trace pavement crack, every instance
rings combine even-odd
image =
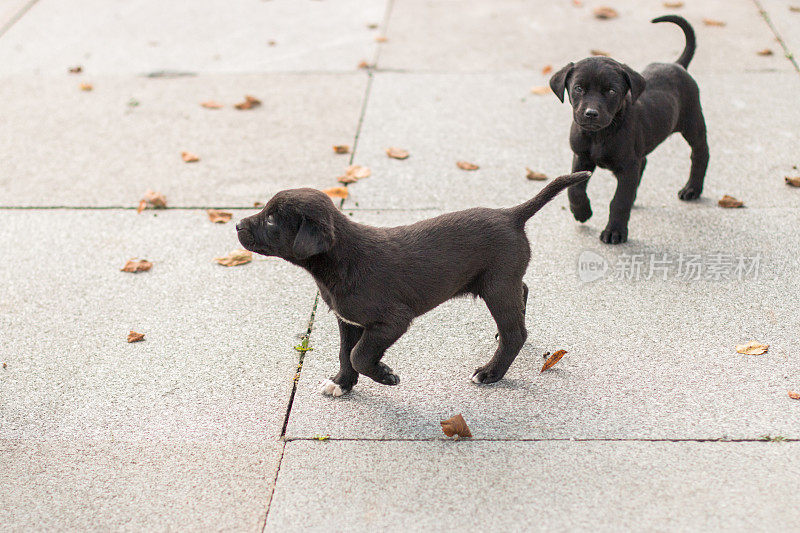
[[[774,25],[768,13],[761,4],[760,0],[753,0],[754,3],[762,16],[784,51],[784,55],[792,64],[797,72],[800,73],[800,67],[798,64],[794,55]]]
[[[24,16],[39,0],[30,0],[11,17],[5,24],[0,27],[0,37],[6,34],[10,28]]]

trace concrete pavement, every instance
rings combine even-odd
[[[711,160],[703,200],[686,205],[675,197],[689,170],[689,149],[676,135],[650,156],[625,245],[611,248],[599,242],[615,180],[599,170],[589,188],[595,216],[582,226],[573,221],[561,196],[527,224],[534,255],[525,279],[532,290],[528,306],[528,341],[503,382],[479,388],[467,379],[494,351],[494,326],[482,301],[454,300],[418,319],[385,358],[402,378],[399,387],[383,387],[363,378],[349,397],[321,397],[318,384],[336,371],[338,342],[334,317],[317,299],[311,277],[281,260],[258,258],[248,265],[225,269],[212,260],[239,246],[232,225],[281,188],[331,187],[350,162],[371,167],[373,176],[352,185],[342,209],[359,222],[395,226],[468,206],[509,206],[535,195],[542,183],[525,180],[525,166],[552,176],[569,171],[569,106],[529,90],[548,81],[542,71],[601,49],[641,70],[648,62],[674,60],[684,45],[680,29],[648,20],[669,11],[660,1],[614,0],[619,18],[600,22],[590,12],[603,2],[431,1],[248,0],[183,3],[33,0],[0,7],[1,115],[0,232],[0,362],[0,523],[10,530],[346,530],[791,529],[800,518],[797,492],[800,403],[786,394],[800,389],[800,316],[798,300],[800,192],[783,184],[784,175],[797,175],[800,73],[787,55],[799,53],[800,14],[781,0],[693,1],[674,11],[691,20],[700,44],[689,71],[697,78],[708,123]],[[438,421],[463,412],[475,441],[446,442]],[[133,208],[147,187],[165,193],[170,209],[137,214]],[[131,256],[152,260],[153,270],[136,275],[118,271]],[[754,339],[771,345],[762,356],[737,355],[733,346]],[[203,210],[226,206],[235,214],[230,224],[212,225]],[[552,370],[540,375],[543,352],[563,348],[569,352]],[[715,203],[725,193],[742,199],[746,209],[722,210]],[[244,112],[231,107],[249,93],[263,105]],[[407,148],[412,156],[403,162],[385,157],[388,146]],[[302,357],[294,348],[308,331],[311,349]],[[146,333],[144,343],[124,342],[130,329]],[[474,173],[456,168],[458,159],[481,165]],[[350,144],[353,154],[334,155],[333,144]],[[196,164],[181,161],[183,149],[201,156]],[[216,111],[198,105],[209,99],[225,105]]]

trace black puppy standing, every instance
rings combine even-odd
[[[501,379],[521,349],[527,336],[524,315],[528,290],[522,280],[530,259],[530,246],[524,231],[525,222],[563,189],[587,180],[592,173],[582,172],[556,178],[532,199],[518,206],[504,209],[475,208],[446,214],[407,226],[388,228],[377,228],[353,222],[336,208],[328,196],[314,189],[285,190],[276,194],[258,214],[245,218],[236,226],[240,242],[248,250],[265,255],[280,257],[309,271],[314,278],[325,302],[337,315],[340,334],[340,371],[323,385],[323,393],[338,396],[350,390],[362,374],[382,384],[397,385],[400,379],[381,359],[388,348],[404,334],[414,319],[453,297],[470,294],[483,298],[497,324],[499,345],[492,359],[473,373],[472,380],[477,383],[491,383]]]
[[[606,57],[593,57],[569,64],[552,76],[549,86],[563,103],[566,88],[573,111],[573,122],[570,134],[570,144],[574,153],[572,171],[592,171],[598,166],[612,171],[619,182],[611,203],[608,224],[599,237],[604,243],[615,244],[626,242],[630,214],[646,163],[646,156],[673,132],[680,132],[692,148],[689,182],[677,193],[681,200],[697,199],[702,191],[709,156],[705,123],[700,103],[698,86],[686,69],[694,54],[696,46],[694,31],[686,20],[677,16],[662,16],[651,22],[671,22],[680,26],[686,37],[685,49],[675,63],[653,63],[640,74],[625,65]],[[568,192],[571,211],[578,221],[585,222],[593,215],[586,191],[587,181],[570,188]]]

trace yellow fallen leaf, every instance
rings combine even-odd
[[[662,3],[665,8],[670,8],[675,9],[680,8],[684,6],[684,2],[680,1],[666,1]]]
[[[183,151],[182,153],[181,151],[181,156],[184,162],[189,163],[197,162],[201,159],[198,156],[192,153],[187,151]]]
[[[451,437],[455,435],[462,438],[471,438],[472,434],[463,417],[460,413],[448,419],[440,422],[443,431],[446,436]]]
[[[760,50],[756,53],[760,56],[771,56],[773,55],[773,51],[770,49],[767,48],[765,49]]]
[[[380,36],[375,37],[375,41],[381,43],[387,42],[388,40],[389,39],[385,36],[382,35]]]
[[[800,187],[800,176],[796,177],[785,176],[785,183],[788,185],[795,187]]]
[[[531,88],[531,93],[537,95],[545,95],[551,92],[551,90],[549,86],[535,86]]]
[[[344,175],[337,178],[340,183],[349,184],[368,177],[371,175],[371,168],[359,165],[351,165],[348,166]]]
[[[241,265],[248,263],[252,261],[252,252],[243,249],[239,249],[230,252],[227,256],[213,258],[217,263],[224,266],[229,267]]]
[[[348,154],[350,151],[350,147],[347,145],[335,145],[334,144],[333,149],[336,154]]]
[[[558,350],[550,355],[545,362],[540,372],[540,373],[545,371],[549,369],[555,365],[567,352],[564,350]]]
[[[459,168],[463,170],[471,171],[479,169],[479,166],[473,163],[468,162],[464,161],[459,161],[456,163],[458,167]]]
[[[138,211],[140,212],[143,209],[141,201],[145,202],[145,206],[150,206],[157,209],[165,208],[167,206],[167,202],[165,196],[158,192],[148,189],[144,194],[143,198],[140,202]]]
[[[91,91],[93,90],[93,86],[91,83],[83,82],[79,85],[80,90],[85,91]]]
[[[736,351],[739,353],[749,355],[760,355],[766,353],[770,345],[761,344],[753,340],[746,344],[736,345]]]
[[[791,399],[800,400],[800,393],[791,391],[788,391],[788,395]]]
[[[335,198],[345,199],[348,197],[349,193],[346,187],[335,187],[321,190],[330,197]]]
[[[210,221],[214,223],[226,223],[230,221],[232,217],[232,213],[214,209],[208,209],[207,212]]]
[[[596,18],[604,20],[606,19],[610,19],[618,17],[618,14],[616,10],[610,7],[604,6],[594,8],[593,13]]]
[[[526,167],[527,175],[526,173],[526,178],[530,180],[539,181],[543,181],[548,179],[547,175],[543,173],[534,171]]]
[[[546,75],[550,73],[553,69],[552,65],[549,64],[542,68],[541,74]]]
[[[395,147],[391,147],[386,150],[387,155],[391,158],[402,160],[409,157],[409,152],[403,149]]]
[[[725,208],[736,208],[743,207],[743,202],[733,197],[728,195],[724,195],[718,202],[718,206]]]
[[[591,49],[589,53],[593,56],[597,56],[610,57],[610,55],[608,52],[598,49]]]
[[[723,27],[726,26],[726,22],[708,18],[705,18],[701,21],[707,26]]]
[[[209,109],[219,109],[223,107],[223,104],[219,103],[215,101],[206,101],[199,104],[203,107]]]
[[[121,271],[131,273],[145,272],[150,270],[153,266],[151,262],[143,259],[132,259],[127,261]]]
[[[235,104],[234,108],[241,110],[247,110],[261,105],[261,101],[257,98],[250,95],[246,95],[244,101],[239,103]]]
[[[132,330],[128,334],[127,338],[127,342],[130,343],[142,341],[144,340],[144,334],[138,333]]]

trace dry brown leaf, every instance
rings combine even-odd
[[[219,109],[223,107],[223,104],[220,103],[212,100],[208,101],[205,101],[200,104],[203,107],[209,109]]]
[[[379,24],[375,23],[370,23],[365,26],[369,29],[377,29],[379,26]]]
[[[736,351],[741,354],[752,355],[760,355],[766,353],[770,345],[761,344],[753,340],[746,344],[736,345]]]
[[[267,44],[272,47],[273,46],[274,46],[278,43],[274,40],[269,40]]]
[[[539,181],[543,181],[548,179],[546,174],[534,171],[526,167],[527,172],[526,177],[528,180]]]
[[[670,8],[675,9],[680,8],[684,6],[684,2],[678,1],[666,1],[662,3],[665,8]]]
[[[78,65],[77,66],[71,67],[68,70],[69,73],[73,74],[77,74],[82,73],[83,69],[82,70],[82,66]]]
[[[345,199],[348,197],[349,193],[346,187],[335,187],[321,190],[330,197],[335,198]]]
[[[593,13],[596,18],[604,20],[618,17],[618,14],[616,10],[610,7],[604,6],[594,8]]]
[[[796,6],[792,5],[793,6],[789,6],[789,10],[792,12],[800,12],[800,6]]]
[[[461,414],[457,414],[451,418],[440,422],[444,434],[449,437],[456,435],[461,438],[471,438],[472,436],[470,430]]]
[[[796,400],[800,400],[800,393],[792,391],[788,391],[788,396],[792,399]]]
[[[336,154],[347,154],[351,151],[349,145],[335,145],[334,144],[333,149]]]
[[[549,65],[549,64],[542,68],[541,74],[546,75],[550,73],[553,69],[552,65]]]
[[[382,35],[380,36],[375,37],[375,41],[381,43],[387,42],[388,40],[389,39],[385,36]]]
[[[207,212],[210,221],[214,223],[226,223],[230,221],[232,217],[232,213],[214,209],[208,209]]]
[[[366,60],[362,60],[358,65],[358,68],[362,69],[366,69],[370,67]]]
[[[371,170],[367,167],[356,165],[350,165],[346,170],[345,174],[337,178],[337,181],[345,184],[354,183],[361,179],[368,178],[371,174]]]
[[[572,4],[576,7],[582,7],[583,3],[582,0],[572,0]]]
[[[142,201],[144,201],[146,206],[151,206],[157,209],[164,208],[167,206],[167,202],[165,196],[158,192],[148,189],[144,194]],[[139,213],[143,209],[140,200],[139,209]]]
[[[479,166],[473,163],[468,162],[464,161],[459,161],[456,163],[458,167],[459,168],[463,170],[472,171],[479,169]]]
[[[217,257],[213,259],[219,264],[228,267],[236,266],[248,263],[252,261],[252,252],[243,249],[239,249],[230,252],[229,254],[223,257]]]
[[[728,195],[724,195],[718,202],[718,206],[725,208],[739,208],[744,206],[743,202],[733,197]]]
[[[182,153],[181,151],[181,156],[184,162],[189,163],[197,162],[201,159],[198,156],[190,152],[184,151]]]
[[[7,368],[7,363],[5,362],[2,363],[2,368],[5,369]]]
[[[391,147],[386,150],[387,155],[391,158],[403,160],[409,157],[409,152],[403,149],[395,147]]]
[[[121,271],[126,272],[133,273],[144,272],[148,271],[153,267],[152,263],[146,260],[142,259],[132,259],[127,261]]]
[[[800,176],[796,177],[785,176],[785,183],[788,185],[795,187],[800,187]]]
[[[255,201],[253,205],[253,207],[257,208],[262,207],[265,205],[263,202]]]
[[[704,25],[709,26],[722,27],[726,26],[726,22],[713,19],[705,18],[702,21]]]
[[[535,86],[531,88],[531,93],[537,95],[544,95],[548,94],[552,91],[551,90],[549,86]]]
[[[558,350],[550,355],[545,362],[540,372],[540,373],[545,371],[549,369],[555,365],[567,352],[564,350]]]
[[[771,56],[773,55],[773,51],[772,50],[767,48],[768,49],[763,49],[758,51],[757,54],[760,56]]]
[[[610,55],[608,52],[598,49],[591,49],[589,53],[593,56],[599,56],[610,57]]]
[[[131,330],[128,335],[127,338],[127,342],[130,343],[142,341],[144,340],[145,335]]]
[[[236,109],[242,110],[246,110],[251,109],[257,107],[261,105],[261,101],[255,97],[250,95],[246,95],[244,101],[234,105]]]
[[[142,211],[146,209],[147,204],[146,200],[142,199],[139,203],[137,209],[137,214],[141,213]]]
[[[92,91],[93,89],[93,85],[89,83],[85,82],[81,82],[79,86],[80,90],[85,91]]]

